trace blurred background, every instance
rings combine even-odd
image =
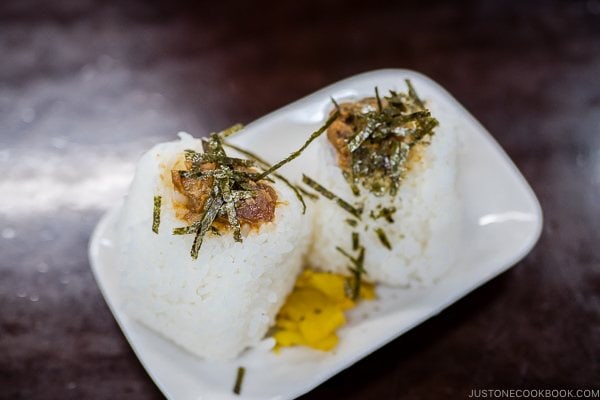
[[[145,373],[118,328],[95,283],[87,260],[87,245],[91,231],[104,211],[124,195],[139,154],[155,143],[171,139],[181,130],[200,136],[238,122],[247,123],[321,87],[360,72],[389,67],[414,69],[427,75],[449,90],[495,137],[519,167],[538,195],[545,213],[545,229],[536,249],[513,269],[303,397],[309,399],[466,398],[472,389],[545,387],[598,388],[600,373],[600,12],[600,0],[570,1],[417,1],[209,2],[62,0],[49,2],[7,0],[0,2],[0,399],[161,398],[160,392]]]

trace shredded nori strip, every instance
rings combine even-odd
[[[158,234],[159,230],[160,221],[161,205],[162,200],[161,196],[154,196],[153,203],[153,216],[152,231],[156,234]]]
[[[387,222],[392,223],[394,222],[393,216],[396,211],[397,211],[396,207],[390,206],[392,207],[384,207],[378,210],[379,211],[371,210],[370,215],[371,218],[376,220],[380,218],[384,218]]]
[[[303,174],[303,182],[328,199],[334,201],[342,208],[351,214],[358,219],[362,219],[361,218],[362,209],[354,207],[347,202],[324,187],[317,182],[307,176]]]
[[[421,107],[421,108],[425,108],[424,104],[418,96],[410,80],[405,78],[405,82],[407,86],[409,95],[417,105]]]
[[[358,223],[356,220],[351,219],[347,219],[345,220],[347,224],[353,227],[356,227]]]
[[[240,395],[243,381],[245,373],[245,368],[240,366],[237,370],[236,378],[233,390],[233,394]]]
[[[355,268],[351,268],[350,271],[354,274],[353,287],[352,297],[355,301],[359,298],[362,280],[362,275],[367,273],[364,268],[364,264],[365,248],[361,247],[359,250],[359,254],[356,259]]]
[[[340,108],[339,105],[336,100],[332,97],[330,97],[331,101],[333,104],[335,108],[338,113],[340,112]]]
[[[192,169],[197,168],[200,164],[205,163],[212,162],[230,166],[253,167],[255,163],[251,160],[242,159],[233,157],[229,157],[210,153],[199,153],[192,150],[188,149],[184,151],[186,160],[192,163]]]
[[[183,178],[202,179],[213,177],[220,179],[232,179],[238,182],[244,183],[250,180],[256,180],[260,174],[253,172],[247,172],[243,171],[231,170],[227,164],[222,164],[221,168],[213,170],[208,170],[204,171],[200,170],[186,171],[187,170],[178,171],[180,176]]]
[[[346,251],[339,247],[336,247],[336,250],[346,257],[351,263],[353,265],[348,267],[353,276],[347,281],[348,295],[352,300],[358,300],[360,293],[360,289],[362,281],[362,275],[367,273],[364,268],[364,264],[365,248],[360,246],[358,250],[358,254],[355,258],[346,252]]]
[[[381,100],[379,93],[378,87],[376,85],[375,89],[376,99],[377,100],[378,112],[380,112],[380,114],[383,110],[383,108]]]
[[[350,152],[355,152],[363,143],[365,141],[377,130],[382,123],[373,117],[372,119],[368,120],[366,126],[360,131],[355,134],[349,141],[347,145]]]
[[[237,242],[242,242],[241,235],[241,230],[240,223],[237,217],[237,214],[235,206],[235,196],[231,192],[229,181],[228,179],[224,179],[219,182],[219,186],[221,191],[223,195],[223,199],[225,203],[225,210],[227,214],[228,222],[233,229],[234,240]]]
[[[174,228],[172,232],[173,235],[182,235],[194,233],[198,230],[198,226],[194,224],[189,226],[183,227]]]
[[[352,232],[352,248],[354,251],[358,250],[359,246],[359,236],[358,232]]]
[[[342,248],[338,246],[336,246],[336,250],[346,257],[347,258],[353,263],[355,262],[355,260],[353,256],[352,256],[348,253]]]
[[[243,124],[238,123],[226,129],[219,133],[219,134],[222,138],[226,138],[239,131],[243,129],[244,128]]]
[[[205,205],[205,211],[197,229],[195,238],[192,246],[191,255],[192,259],[197,259],[199,251],[203,241],[203,237],[210,227],[218,215],[221,207],[224,202],[222,198],[218,197],[210,197]]]
[[[262,173],[261,178],[268,175],[299,156],[310,144],[313,141],[319,137],[322,133],[326,131],[329,126],[336,120],[339,114],[336,110],[328,119],[323,126],[322,126],[310,136],[308,140],[297,150],[292,153],[286,158],[280,161]]]
[[[316,194],[309,192],[300,186],[297,186],[297,188],[303,195],[308,197],[313,200],[318,200],[319,198],[320,197]]]
[[[387,237],[383,229],[382,228],[379,228],[375,229],[375,233],[376,233],[379,239],[383,246],[390,250],[392,249],[392,246]]]
[[[391,196],[395,196],[398,190],[399,183],[402,176],[406,170],[406,163],[410,149],[410,146],[405,143],[394,142],[392,145],[392,149],[390,157],[390,168],[391,170],[389,175],[391,179],[389,192]]]

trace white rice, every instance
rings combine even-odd
[[[136,174],[120,216],[119,231],[121,279],[123,296],[129,314],[194,354],[209,360],[224,360],[233,359],[248,347],[257,345],[263,338],[291,289],[303,265],[303,257],[307,250],[310,230],[309,221],[301,212],[301,205],[291,190],[280,182],[273,184],[279,198],[274,222],[261,225],[259,231],[244,232],[243,243],[236,243],[230,232],[219,237],[208,233],[196,261],[190,257],[193,235],[175,236],[171,234],[173,228],[187,225],[177,218],[171,205],[174,192],[169,172],[185,148],[201,151],[200,141],[186,134],[179,141],[159,144],[146,153],[138,163]],[[151,231],[154,195],[162,195],[161,221],[158,235]]]
[[[446,272],[455,259],[455,251],[461,228],[460,204],[456,186],[457,156],[457,130],[449,116],[442,115],[432,103],[432,115],[440,121],[429,146],[422,146],[422,158],[412,162],[395,199],[388,197],[376,197],[360,186],[360,196],[354,196],[337,163],[335,150],[324,134],[317,142],[319,159],[319,164],[312,174],[316,181],[351,204],[358,202],[364,204],[362,218],[357,227],[350,226],[345,221],[353,216],[333,202],[322,197],[314,203],[315,219],[309,263],[314,268],[348,275],[348,260],[335,249],[337,245],[352,254],[352,232],[359,232],[361,243],[366,249],[364,266],[368,274],[364,278],[368,281],[400,286],[411,285],[421,286],[430,284]],[[380,204],[385,207],[395,206],[397,210],[393,216],[394,222],[389,224],[384,218],[373,219],[368,215]],[[385,249],[375,232],[375,228],[382,228],[392,245],[392,250]]]

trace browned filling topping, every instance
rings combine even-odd
[[[359,101],[350,103],[343,103],[339,105],[339,116],[330,126],[327,131],[327,135],[328,139],[335,149],[338,156],[338,165],[344,170],[348,170],[350,167],[352,155],[348,147],[348,141],[358,132],[362,125],[356,115],[362,114],[368,111],[372,111],[376,110],[377,102],[375,98],[366,98]],[[387,101],[383,99],[382,104],[387,106]],[[332,110],[331,115],[336,111]]]
[[[335,117],[331,117],[325,125],[311,135],[305,144],[286,158],[271,166],[259,157],[230,143],[226,143],[225,139],[242,129],[241,125],[237,124],[223,131],[211,134],[206,138],[201,138],[202,152],[186,148],[181,157],[171,168],[171,181],[174,189],[172,205],[177,218],[187,222],[186,226],[173,228],[172,235],[195,235],[189,255],[197,260],[205,235],[210,232],[218,236],[225,230],[231,230],[234,241],[243,243],[242,226],[257,228],[262,224],[273,221],[278,203],[277,194],[271,185],[274,177],[286,184],[295,194],[302,205],[302,214],[306,207],[299,188],[280,175],[276,173],[279,168],[299,156],[309,144],[325,131]],[[154,196],[152,231],[158,235],[160,222],[161,196]],[[226,154],[225,147],[235,150],[248,158],[231,157]],[[161,174],[161,180],[167,178]]]
[[[277,202],[277,193],[268,183],[261,181],[257,182],[249,181],[245,185],[254,193],[252,197],[241,199],[235,203],[236,213],[240,223],[257,227],[263,223],[273,221]],[[171,175],[174,188],[187,199],[183,211],[180,215],[182,219],[191,224],[200,220],[205,211],[205,205],[211,194],[214,182],[214,177],[207,177],[201,179],[183,176],[180,170],[172,170]],[[219,215],[212,224],[220,229],[229,227],[227,216]],[[200,166],[201,171],[215,170],[215,163],[205,163]],[[240,169],[238,171],[255,172],[248,168]]]
[[[438,123],[418,97],[411,84],[407,81],[408,93],[390,91],[388,96],[381,98],[376,89],[376,97],[370,97],[354,102],[343,103],[336,106],[337,117],[327,130],[327,138],[336,151],[338,164],[355,195],[359,193],[359,185],[377,196],[396,195],[401,180],[408,167],[410,159],[415,154],[410,151],[428,143]]]
[[[263,222],[271,222],[274,218],[275,208],[277,200],[277,195],[274,189],[267,184],[259,183],[255,187],[256,195],[257,196],[242,200],[240,202],[236,207],[237,213],[241,221],[251,224],[259,224]]]

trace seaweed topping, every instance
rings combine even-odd
[[[355,207],[350,204],[321,185],[317,182],[307,176],[303,174],[303,178],[302,179],[304,183],[312,188],[323,196],[330,200],[334,201],[342,208],[354,216],[355,218],[360,219],[363,211],[361,207]]]
[[[304,200],[302,194],[306,195],[311,198],[316,198],[317,196],[313,194],[307,192],[298,186],[294,185],[287,179],[281,175],[276,173],[272,173],[274,177],[280,180],[290,188],[293,190],[296,196],[301,203],[303,208],[303,215],[306,209],[306,205]],[[271,168],[270,164],[255,154],[238,146],[225,142],[224,145],[235,150],[249,158],[260,165],[261,167],[266,169]]]
[[[383,246],[390,250],[392,249],[392,246],[387,237],[387,236],[382,228],[377,228],[376,227],[375,232]]]
[[[359,246],[359,236],[358,232],[353,232],[352,235],[352,248],[354,251],[358,250]]]
[[[393,223],[394,221],[393,216],[397,209],[393,206],[387,207],[382,207],[378,206],[376,210],[371,210],[370,215],[369,213],[370,217],[376,220],[380,218],[384,218],[388,223]]]
[[[328,138],[337,151],[339,165],[353,192],[357,194],[359,185],[377,196],[389,195],[395,196],[402,178],[406,170],[410,152],[417,144],[426,144],[433,134],[438,122],[431,114],[417,94],[409,80],[406,79],[407,93],[390,91],[388,96],[381,98],[378,89],[375,87],[375,98],[369,98],[353,103],[334,104],[335,110],[332,115],[339,115],[327,130]]]
[[[159,233],[160,218],[161,204],[162,200],[161,196],[154,196],[153,201],[153,206],[152,231],[157,234]]]
[[[222,132],[212,134],[207,138],[202,140],[203,154],[189,149],[184,152],[186,170],[173,170],[171,174],[174,188],[187,197],[185,219],[191,224],[173,230],[174,235],[194,234],[195,236],[191,251],[192,258],[196,259],[207,231],[218,232],[224,227],[232,229],[234,241],[242,242],[241,223],[256,226],[273,220],[277,198],[276,192],[267,182],[267,177],[263,178],[254,161],[227,156],[223,146],[223,139],[242,128],[239,124]]]
[[[358,225],[358,221],[357,221],[353,219],[347,219],[345,220],[347,224],[353,227],[356,227]]]
[[[233,392],[237,395],[241,394],[241,389],[245,373],[245,368],[240,366],[237,370],[235,383],[234,385]]]
[[[303,195],[308,197],[312,200],[316,200],[315,201],[319,199],[319,196],[316,194],[308,191],[300,186],[297,186],[297,188]]]
[[[174,188],[186,197],[186,205],[187,212],[184,218],[190,225],[173,229],[173,235],[195,234],[190,255],[196,259],[207,231],[220,235],[223,227],[232,229],[234,241],[242,242],[241,225],[246,224],[256,226],[273,220],[277,198],[276,192],[267,182],[273,182],[270,175],[282,181],[292,189],[301,203],[304,214],[306,207],[300,189],[275,172],[282,166],[298,157],[310,144],[324,132],[339,115],[335,111],[323,126],[313,133],[303,145],[284,159],[272,166],[257,156],[237,146],[224,142],[224,139],[244,128],[241,124],[237,124],[221,132],[212,134],[207,138],[202,139],[202,153],[191,150],[184,150],[186,170],[172,170],[171,175]],[[227,156],[223,146],[231,147],[251,159],[244,159]],[[307,193],[311,198],[317,195]],[[155,199],[155,220],[156,218],[156,197]]]
[[[353,300],[355,300],[359,297],[363,274],[368,274],[364,268],[364,261],[365,249],[363,246],[359,246],[357,256],[352,256],[343,249],[336,246],[336,250],[349,260],[351,264],[347,267],[353,276],[346,281],[347,296]]]

